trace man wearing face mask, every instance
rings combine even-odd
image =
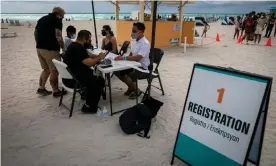
[[[131,51],[129,55],[130,56],[119,56],[114,59],[117,60],[122,60],[135,61],[140,62],[142,67],[144,70],[148,70],[148,67],[150,63],[149,57],[150,49],[150,45],[148,40],[144,37],[145,26],[143,23],[139,22],[133,24],[132,32],[131,36],[134,40],[132,44]],[[138,92],[136,95],[135,91],[136,93],[136,78],[143,77],[144,73],[138,71],[136,70],[130,69],[128,70],[122,71],[115,73],[116,76],[128,86],[128,90],[124,93],[124,95],[129,96],[130,99],[134,99],[141,94],[141,90],[137,90]]]
[[[52,87],[53,91],[53,96],[56,97],[60,96],[64,93],[65,94],[66,92],[61,92],[58,87],[58,72],[53,64],[52,59],[60,60],[60,48],[64,49],[64,44],[62,36],[62,20],[64,16],[65,12],[61,7],[55,7],[52,12],[45,16],[44,16],[38,20],[34,33],[35,37],[37,52],[40,63],[43,70],[40,76],[39,83],[39,87],[37,91],[38,94],[45,96],[52,94],[52,92],[45,89],[45,85],[49,76],[50,76],[50,83]]]
[[[65,64],[67,64],[71,72],[75,75],[76,79],[80,82],[82,86],[86,87],[86,103],[83,105],[82,110],[85,113],[96,113],[102,90],[104,86],[104,80],[99,80],[99,78],[93,75],[93,70],[90,68],[104,58],[104,53],[100,53],[99,55],[89,55],[86,50],[91,44],[91,33],[86,30],[81,30],[78,34],[76,41],[71,43],[67,49],[64,55],[64,59],[63,60]],[[62,79],[64,85],[70,88],[74,88],[76,82],[72,79]]]
[[[69,45],[74,41],[71,40],[76,38],[76,29],[75,27],[70,25],[71,26],[68,26],[66,30],[67,34],[68,35],[64,37],[64,46],[63,53],[66,52],[67,49]]]

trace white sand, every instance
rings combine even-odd
[[[92,166],[108,165],[117,166],[155,166],[168,166],[171,159],[174,144],[193,65],[196,62],[235,68],[241,70],[276,77],[276,39],[273,37],[273,47],[269,48],[263,46],[267,39],[263,39],[260,45],[237,45],[232,36],[234,30],[232,26],[222,26],[218,24],[211,24],[211,28],[208,32],[208,38],[204,39],[204,48],[188,48],[184,55],[183,48],[164,49],[165,53],[160,69],[166,95],[162,97],[159,91],[152,89],[152,95],[165,103],[158,114],[156,123],[153,123],[150,134],[152,139],[142,139],[136,135],[126,136],[121,130],[118,124],[118,115],[109,118],[105,121],[95,115],[83,115],[79,111],[83,102],[76,102],[75,111],[72,118],[68,120],[68,111],[62,107],[58,107],[58,100],[51,96],[45,97],[39,97],[36,93],[38,86],[38,80],[41,70],[36,53],[33,32],[34,28],[22,27],[11,27],[1,32],[10,31],[16,31],[19,37],[2,39],[2,70],[2,155],[2,166],[15,166],[19,165],[26,166],[54,166],[69,165]],[[261,161],[261,165],[268,166],[276,166],[276,160],[276,85],[274,80],[272,90]],[[112,78],[113,88],[114,109],[118,110],[134,105],[136,101],[130,101],[122,95],[126,88],[116,77]],[[87,29],[92,31],[93,21],[75,21],[73,22],[64,22],[64,31],[70,23],[78,29]],[[109,24],[115,31],[115,21],[97,21],[99,35],[102,24]],[[212,43],[217,33],[224,35],[221,43]],[[65,103],[70,104],[71,94],[65,97]],[[109,110],[108,101],[101,101],[101,106],[106,105]],[[186,165],[176,159],[174,165]],[[145,83],[139,82],[141,89],[145,88]],[[51,89],[48,82],[46,88]],[[197,28],[201,32],[203,28]]]

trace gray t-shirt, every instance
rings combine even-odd
[[[73,41],[69,38],[66,36],[64,38],[64,46],[63,53],[66,52],[66,51],[68,47]]]

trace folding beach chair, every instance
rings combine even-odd
[[[74,89],[67,87],[62,83],[62,92],[65,90],[69,92],[73,93],[72,104],[71,102],[71,107],[70,109],[65,106],[62,102],[63,98],[63,93],[62,94],[60,98],[59,106],[61,106],[61,104],[70,111],[69,118],[72,117],[73,110],[74,106],[75,98],[77,92],[80,93],[84,90],[84,88],[72,73],[65,63],[62,62],[54,59],[52,61],[57,69],[61,78],[66,79],[74,79],[76,82]]]
[[[160,74],[158,70],[158,68],[160,64],[162,58],[164,54],[163,50],[158,48],[155,48],[150,51],[154,51],[153,62],[156,66],[152,73],[152,75],[150,78],[150,74],[148,70],[144,70],[140,68],[136,68],[136,66],[134,69],[144,73],[146,73],[143,77],[139,77],[136,79],[141,80],[147,79],[148,83],[149,84],[149,81],[151,81],[151,83],[154,78],[158,78],[159,83],[160,87],[160,88],[151,84],[151,86],[161,91],[163,96],[164,95],[165,95],[163,87],[161,80]],[[148,92],[149,88],[149,85],[148,85],[146,91],[145,90],[144,95],[145,97]]]
[[[128,48],[130,43],[129,41],[125,41],[122,46],[119,52],[119,55],[123,56],[127,51]]]

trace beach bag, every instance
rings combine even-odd
[[[151,121],[157,114],[160,108],[163,104],[163,103],[151,97],[150,98],[146,98],[140,103],[130,108],[124,110],[124,112],[119,118],[119,122],[120,126],[124,133],[128,134],[132,134],[139,133],[138,136],[146,138],[150,138],[148,135],[151,125]],[[144,134],[140,133],[144,130]]]

